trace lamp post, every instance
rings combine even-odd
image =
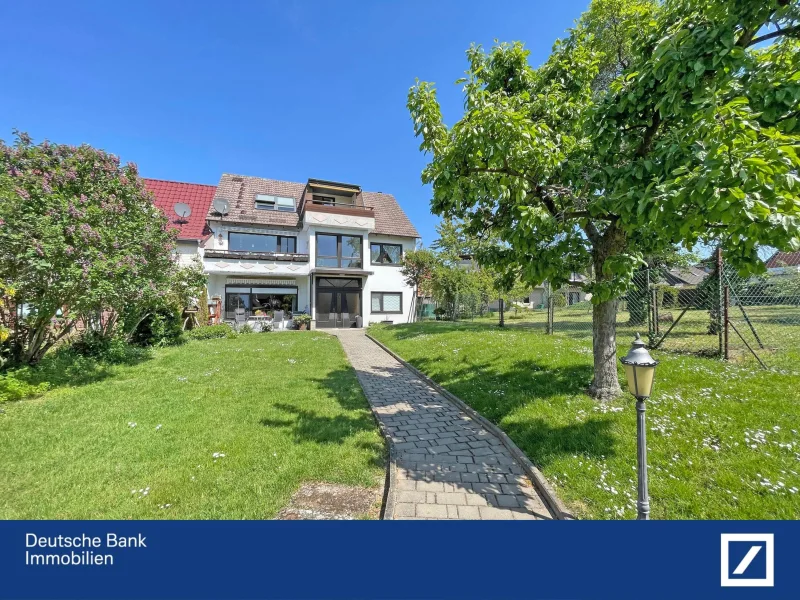
[[[652,358],[646,348],[638,333],[627,355],[620,360],[624,366],[629,390],[636,399],[637,421],[637,452],[638,474],[638,498],[637,502],[638,520],[649,520],[650,511],[647,476],[647,458],[645,412],[645,403],[651,394],[654,380],[655,368],[659,362]]]

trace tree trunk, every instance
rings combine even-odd
[[[499,300],[499,325],[500,327],[504,327],[504,301],[501,297]]]
[[[616,310],[617,300],[615,299],[593,305],[593,349],[594,377],[589,391],[592,396],[602,401],[612,399],[621,393],[617,372],[616,319]]]
[[[593,349],[594,377],[589,390],[590,395],[601,401],[609,400],[619,395],[621,391],[617,374],[616,319],[617,298],[612,299],[593,304]],[[626,247],[625,233],[613,222],[601,235],[594,226],[586,231],[593,244],[592,261],[597,282],[603,282],[615,276],[606,272],[603,267],[607,259],[616,255]]]

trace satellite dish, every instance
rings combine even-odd
[[[175,214],[179,217],[178,222],[183,223],[189,222],[185,219],[192,214],[191,208],[188,204],[184,203],[176,203],[173,208]]]
[[[224,215],[228,214],[229,208],[229,204],[227,200],[220,198],[213,200],[213,204],[214,208],[219,214]]]

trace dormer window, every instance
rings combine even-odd
[[[284,212],[295,212],[295,202],[294,198],[269,195],[265,194],[255,194],[255,208],[261,210],[270,210]]]

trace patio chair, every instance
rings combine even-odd
[[[234,310],[234,328],[238,330],[241,325],[245,324],[247,320],[246,313],[245,309],[239,308]]]
[[[276,330],[282,329],[284,321],[284,311],[280,310],[275,310],[273,317],[273,328]]]
[[[344,312],[346,313],[342,313],[342,328],[346,328],[350,326],[349,322],[349,318],[350,320],[349,313]]]

